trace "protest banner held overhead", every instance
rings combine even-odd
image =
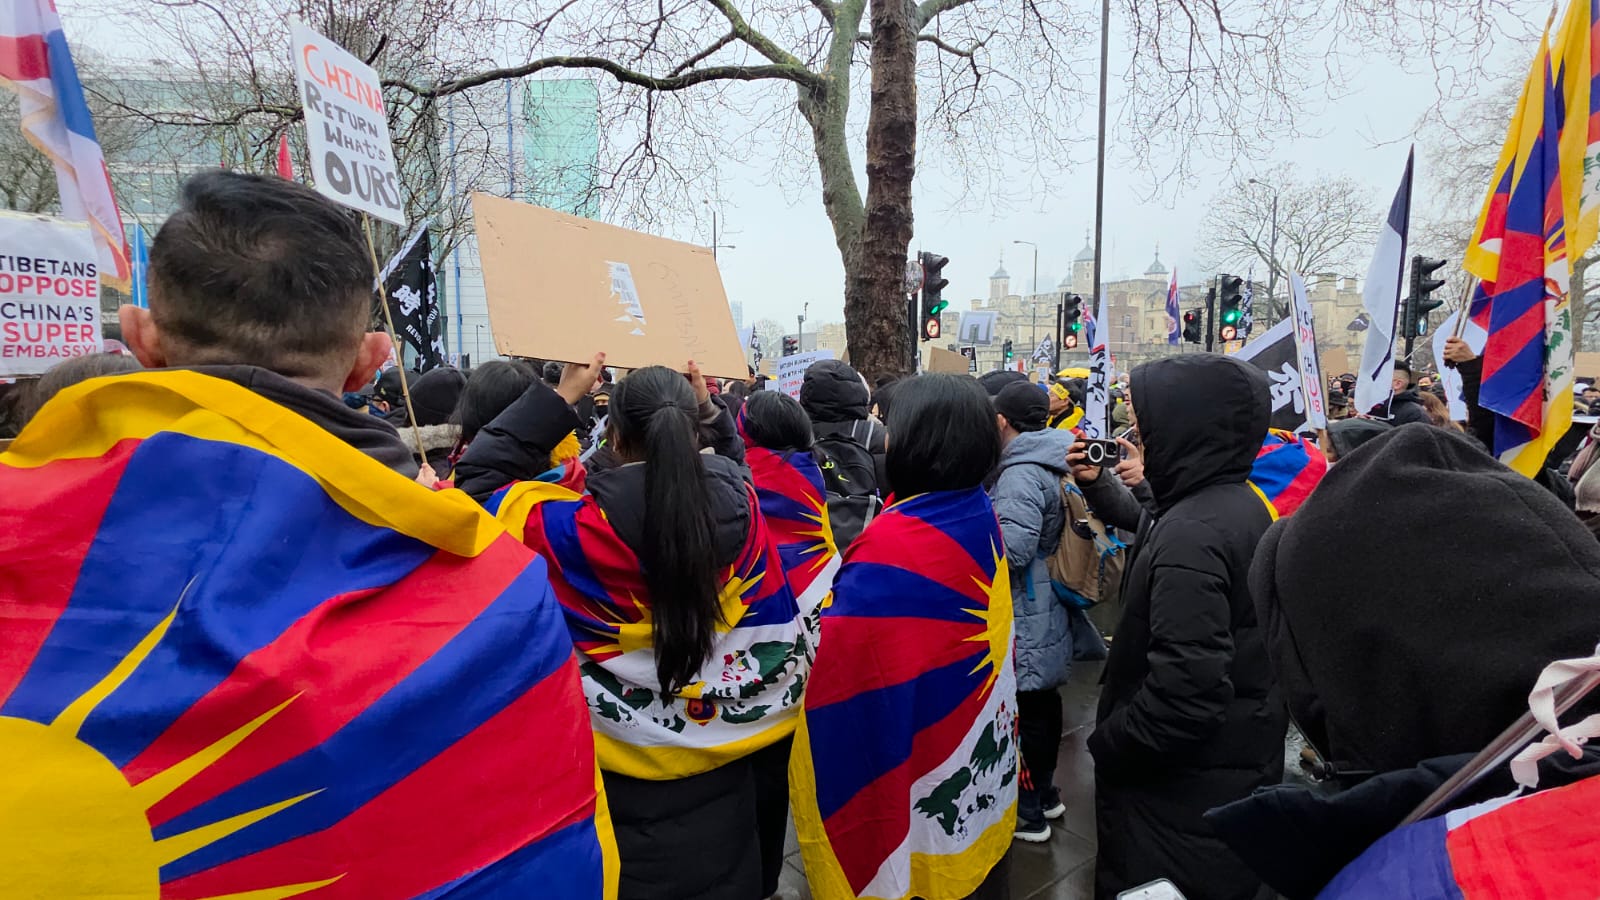
[[[1252,364],[1266,373],[1270,381],[1270,393],[1272,408],[1271,427],[1296,432],[1305,426],[1307,419],[1307,398],[1300,366],[1300,356],[1296,341],[1295,323],[1292,316],[1280,321],[1259,337],[1245,345],[1234,358]]]
[[[749,364],[736,329],[712,250],[482,193],[473,193],[472,200],[492,335],[496,350],[502,354],[565,361],[582,360],[603,347],[612,366],[630,369],[660,364],[680,370],[691,358],[709,377],[745,378]]]
[[[97,353],[102,349],[97,251],[89,224],[33,215],[0,213],[0,376],[38,375],[65,359]]]
[[[1296,350],[1306,409],[1306,425],[1312,429],[1327,428],[1326,391],[1318,356],[1313,308],[1308,298],[1304,281],[1299,273],[1290,273],[1292,318],[1295,323]]]
[[[444,353],[441,336],[440,308],[428,229],[424,227],[415,233],[389,263],[380,277],[399,339],[410,345],[420,360],[419,371],[426,371],[444,363]]]
[[[827,349],[823,349],[796,354],[778,359],[776,365],[776,375],[780,391],[798,400],[806,371],[813,363],[834,358],[834,351]]]
[[[297,22],[291,24],[292,60],[304,108],[312,177],[316,190],[339,203],[402,227],[406,222],[380,82],[376,72],[330,40]]]

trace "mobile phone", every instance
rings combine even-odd
[[[1106,468],[1115,466],[1120,462],[1121,448],[1115,440],[1086,440],[1082,442],[1087,464]]]

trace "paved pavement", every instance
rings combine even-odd
[[[1085,745],[1093,724],[1101,663],[1075,663],[1071,680],[1064,688],[1064,737],[1055,778],[1068,809],[1064,817],[1053,824],[1051,840],[1040,845],[1016,841],[1012,842],[1011,900],[1086,900],[1092,896],[1095,843],[1092,762]],[[787,900],[812,900],[791,826],[786,852],[786,866],[780,885],[780,896]]]

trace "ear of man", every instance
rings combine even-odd
[[[162,346],[159,330],[149,310],[128,304],[119,306],[118,315],[124,342],[143,366],[147,368],[164,368],[168,366],[167,354]]]
[[[343,392],[353,392],[359,390],[372,382],[379,368],[388,357],[393,346],[385,332],[370,332],[362,335],[354,364],[345,378],[343,385]]]

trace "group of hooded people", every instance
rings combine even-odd
[[[591,441],[582,435],[606,371],[603,353],[552,374],[510,361],[415,380],[410,420],[398,429],[362,395],[390,348],[386,335],[365,333],[371,279],[359,230],[347,214],[306,188],[280,179],[216,172],[194,176],[152,249],[150,308],[122,310],[124,338],[145,368],[182,368],[254,393],[362,451],[393,491],[458,489],[485,506],[505,529],[543,559],[574,646],[620,866],[620,897],[757,899],[776,893],[790,800],[791,746],[811,685],[846,683],[880,661],[872,652],[830,651],[828,607],[859,609],[917,599],[883,595],[866,561],[892,559],[905,571],[940,569],[939,546],[895,540],[897,521],[938,502],[977,540],[997,528],[1015,612],[1014,693],[1020,748],[1018,837],[1066,808],[1051,781],[1061,738],[1060,688],[1075,650],[1099,640],[1049,592],[1042,566],[1067,526],[1059,482],[1068,474],[1097,516],[1131,538],[1090,748],[1095,764],[1098,898],[1166,877],[1190,898],[1251,898],[1267,883],[1289,896],[1311,896],[1519,713],[1542,666],[1594,646],[1600,546],[1554,495],[1504,468],[1463,435],[1416,424],[1392,429],[1342,453],[1305,501],[1281,510],[1251,477],[1271,449],[1269,383],[1256,368],[1216,355],[1187,355],[1145,364],[1130,373],[1126,404],[1138,451],[1109,470],[1088,465],[1057,391],[939,374],[903,379],[876,391],[840,362],[809,375],[807,406],[776,392],[735,390],[737,415],[696,369],[638,368],[605,388],[604,425]],[[885,505],[850,547],[838,547],[825,525],[828,494],[817,438],[849,431],[872,457]],[[1328,801],[1284,793],[1284,736],[1291,717],[1323,756],[1367,780]],[[1006,853],[985,877],[920,891],[931,900],[1008,896]],[[0,624],[29,617],[29,597],[7,596],[0,576]],[[401,437],[424,419],[452,430],[435,444]],[[103,378],[40,405],[83,403]],[[1452,540],[1417,549],[1408,538],[1444,529]],[[910,727],[889,715],[855,725],[864,731]],[[58,413],[40,423],[67,429],[75,419]],[[1492,780],[1460,803],[1504,786]],[[849,745],[808,749],[849,756]]]

